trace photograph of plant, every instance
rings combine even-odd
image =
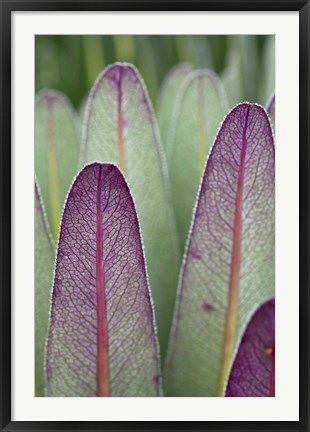
[[[238,35],[224,36],[172,36],[97,35],[93,36],[35,36],[36,91],[35,107],[35,397],[275,397],[275,50],[275,36]]]

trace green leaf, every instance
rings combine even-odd
[[[213,68],[213,59],[211,46],[209,37],[204,35],[175,35],[176,51],[180,62],[189,62],[193,64],[196,68]]]
[[[68,190],[77,171],[80,148],[80,126],[79,121],[66,97],[58,92],[43,90],[37,96],[35,110],[35,172],[40,188],[48,219],[54,239],[57,239],[60,221],[61,212]]]
[[[182,63],[172,68],[166,77],[160,92],[158,107],[158,122],[162,141],[164,148],[166,148],[168,137],[169,131],[171,127],[172,114],[173,112],[176,99],[176,95],[185,79],[192,70],[192,65],[189,63]]]
[[[229,104],[229,108],[231,108],[240,102],[244,101],[244,92],[242,76],[241,59],[240,51],[234,44],[230,43],[231,47],[228,51],[226,62],[226,66],[224,70],[221,75],[221,80],[225,89],[228,98]]]
[[[35,182],[35,390],[36,396],[44,396],[45,379],[44,378],[44,356],[47,334],[49,318],[50,301],[53,279],[54,257],[54,246],[45,214],[37,182]]]
[[[258,83],[259,73],[259,69],[258,50],[256,38],[254,35],[236,35],[236,43],[240,51],[241,55],[241,60],[242,77],[244,85],[244,89],[245,99],[251,102],[256,102],[258,98],[259,94],[259,87],[254,83]]]
[[[168,147],[168,162],[170,166],[170,174],[172,193],[172,198],[181,247],[183,251],[189,227],[193,208],[206,159],[227,108],[227,102],[224,90],[217,76],[209,70],[193,71],[185,81],[179,93]]]
[[[222,80],[229,99],[229,106],[232,107],[236,104],[247,100],[251,102],[257,102],[260,88],[259,89],[256,84],[259,76],[259,67],[257,43],[256,38],[250,35],[237,35],[235,36],[231,36],[228,41],[229,47],[227,55],[225,68],[221,75]]]
[[[173,311],[180,259],[177,244],[175,224],[171,207],[166,165],[160,142],[157,124],[142,80],[137,70],[131,65],[123,63],[117,63],[108,67],[98,78],[92,90],[88,101],[83,143],[81,165],[95,160],[108,162],[112,162],[118,165],[128,180],[135,201],[145,247],[146,259],[150,281],[150,285],[155,304],[155,310],[162,353],[165,352]]]
[[[255,104],[244,103],[235,107],[226,117],[220,129],[209,156],[200,189],[180,278],[178,299],[170,342],[164,378],[164,389],[168,396],[223,396],[226,382],[237,344],[253,311],[265,300],[274,295],[274,202],[275,198],[274,167],[274,141],[269,118],[264,108]]]
[[[90,88],[99,72],[104,67],[105,63],[104,47],[103,40],[103,36],[93,35],[83,35],[82,38],[84,55],[85,57],[85,67],[86,71],[87,81],[88,88]]]
[[[86,110],[86,106],[88,97],[88,94],[86,94],[81,101],[78,107],[77,111],[78,115],[80,118],[82,125],[85,117]]]
[[[262,72],[261,74],[262,78],[262,82],[260,88],[260,103],[265,104],[269,100],[275,88],[275,37],[276,36],[272,35],[267,37],[267,41],[266,42],[263,54],[262,63]]]

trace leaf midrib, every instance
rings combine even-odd
[[[224,338],[221,361],[218,390],[218,396],[222,396],[224,393],[228,373],[230,368],[234,350],[236,338],[237,317],[238,305],[239,286],[241,254],[242,215],[242,202],[244,175],[246,150],[247,144],[246,135],[250,106],[248,106],[246,116],[245,123],[243,128],[242,143],[238,176],[238,182],[235,206],[235,214],[233,236],[233,244],[231,266],[229,286],[228,297],[228,305],[226,313]]]
[[[59,188],[57,166],[57,157],[55,141],[55,130],[53,118],[53,102],[48,99],[47,102],[48,139],[48,172],[50,195],[51,219],[51,228],[53,235],[54,239],[57,239],[59,226],[60,208]]]
[[[98,356],[97,361],[97,396],[109,396],[110,391],[109,386],[109,370],[108,347],[108,335],[107,320],[106,305],[105,286],[104,271],[103,248],[103,232],[101,208],[101,176],[102,168],[100,165],[98,176],[96,207],[96,220],[97,224],[96,237],[96,279],[97,301],[97,352]]]

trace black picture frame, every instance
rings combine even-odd
[[[1,81],[0,98],[1,114],[0,119],[1,141],[0,150],[1,172],[1,182],[0,187],[1,201],[1,285],[0,296],[1,318],[1,337],[0,410],[1,431],[78,430],[92,431],[103,430],[205,430],[228,431],[233,430],[264,431],[281,430],[310,431],[309,414],[309,308],[309,256],[308,252],[309,222],[308,214],[309,196],[309,177],[310,163],[308,147],[309,143],[309,58],[309,34],[310,12],[309,1],[299,0],[203,0],[197,1],[169,0],[147,1],[141,0],[114,0],[66,1],[58,0],[52,1],[38,0],[28,1],[0,0],[1,30]],[[11,74],[11,14],[15,11],[116,11],[124,11],[299,11],[299,63],[300,85],[299,89],[300,111],[299,123],[300,210],[299,240],[300,244],[300,304],[300,351],[299,408],[300,420],[295,422],[278,421],[274,422],[259,421],[247,422],[159,422],[151,421],[146,423],[140,422],[77,422],[43,421],[37,422],[11,421],[11,216]]]

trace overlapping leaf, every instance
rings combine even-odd
[[[265,58],[262,67],[259,61],[259,52],[255,36],[249,35],[237,35],[229,38],[228,43],[229,48],[227,54],[225,68],[221,75],[222,80],[229,100],[229,105],[232,106],[245,100],[253,102],[260,102],[265,103],[265,98],[261,96],[266,90],[262,91],[265,86],[267,80],[271,77],[266,75],[266,71]],[[260,85],[252,85],[259,81]],[[269,74],[269,69],[267,73]]]
[[[53,279],[54,255],[54,246],[46,218],[37,183],[35,181],[35,392],[36,396],[44,396],[45,379],[44,376],[44,358],[45,346],[48,328],[50,301]]]
[[[269,35],[266,40],[264,50],[262,54],[261,69],[261,83],[259,87],[260,97],[261,102],[265,104],[271,93],[274,91],[275,87],[275,35]]]
[[[159,386],[160,380],[156,336],[138,221],[133,200],[126,182],[118,168],[114,165],[94,163],[85,167],[78,176],[69,193],[63,215],[59,240],[52,301],[51,319],[47,349],[47,396],[158,396],[160,392]]]
[[[208,160],[201,186],[181,275],[175,321],[171,337],[165,373],[165,387],[167,395],[176,396],[218,396],[223,394],[231,364],[236,342],[243,332],[252,311],[266,299],[274,294],[274,145],[271,127],[266,111],[258,105],[245,103],[237,106],[227,115],[218,134]]]
[[[160,94],[158,108],[158,122],[160,130],[162,142],[165,148],[166,147],[171,126],[172,115],[176,101],[176,97],[179,90],[184,80],[192,70],[192,67],[190,63],[183,63],[174,67],[168,74],[163,84]]]
[[[259,74],[259,61],[257,41],[254,35],[236,35],[233,39],[233,43],[236,43],[236,45],[240,51],[241,55],[241,72],[242,80],[244,88],[244,94],[247,101],[254,102],[258,100],[259,86],[252,84],[258,82]],[[251,61],[248,59],[251,58]]]
[[[44,90],[39,93],[36,99],[35,112],[35,172],[41,191],[49,222],[53,236],[56,240],[58,234],[61,212],[69,187],[77,171],[80,148],[80,126],[71,105],[63,95],[57,92]]]
[[[177,53],[180,62],[189,62],[195,65],[199,68],[207,67],[212,69],[214,66],[214,58],[211,47],[212,43],[211,39],[207,36],[203,35],[179,35],[175,39]]]
[[[170,204],[170,196],[165,161],[162,151],[156,121],[141,78],[134,67],[127,64],[117,63],[107,68],[99,77],[92,90],[87,107],[87,119],[84,134],[81,165],[94,160],[113,162],[117,164],[128,179],[137,207],[144,243],[152,293],[154,298],[159,335],[162,351],[165,351],[171,321],[176,288],[179,263],[179,256],[177,246],[175,225]]]
[[[195,71],[188,75],[178,95],[178,104],[176,108],[174,121],[167,150],[172,192],[172,198],[181,246],[183,251],[190,224],[190,220],[206,158],[211,147],[226,110],[226,98],[221,84],[216,75],[209,71]]]
[[[275,396],[275,303],[273,298],[260,306],[251,319],[244,333],[235,358],[229,378],[225,395],[229,397],[270,397]]]
[[[245,100],[245,91],[242,78],[242,61],[241,54],[240,50],[236,44],[231,42],[230,45],[225,63],[225,68],[222,73],[220,77],[226,92],[229,103],[229,108],[231,108],[237,104]]]

